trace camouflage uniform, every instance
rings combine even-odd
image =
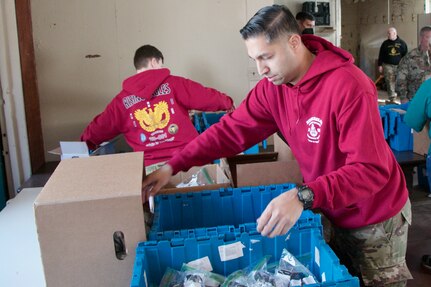
[[[428,51],[421,52],[419,48],[415,48],[408,53],[405,57],[403,57],[399,64],[397,73],[396,90],[399,96],[402,101],[406,99],[412,99],[420,85],[427,79],[431,76],[431,71],[430,56]]]
[[[334,227],[334,233],[331,242],[331,246],[339,257],[341,262],[347,266],[352,274],[361,278],[364,286],[377,286],[396,287],[406,286],[406,281],[412,278],[405,261],[407,242],[408,227],[411,223],[411,207],[410,200],[407,200],[406,204],[398,214],[383,222],[356,229],[345,229]]]
[[[396,80],[397,72],[397,65],[394,65],[383,63],[383,72],[386,84],[389,100],[395,100],[395,99],[397,95],[395,89]]]

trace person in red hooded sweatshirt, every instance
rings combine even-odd
[[[161,52],[156,48],[150,45],[144,45],[136,50],[134,57],[134,65],[137,71],[136,75],[130,77],[124,80],[122,90],[107,106],[103,112],[95,117],[84,130],[81,136],[81,141],[85,141],[91,150],[99,145],[123,133],[127,142],[135,151],[144,151],[146,171],[147,174],[155,170],[162,164],[171,158],[174,153],[181,149],[189,142],[199,135],[189,117],[189,110],[214,111],[224,110],[229,112],[234,108],[233,101],[229,96],[214,89],[205,87],[194,81],[180,77],[171,75],[169,69],[161,67],[164,59]]]
[[[283,134],[300,166],[304,181],[302,185],[281,194],[270,202],[257,221],[257,229],[264,236],[274,237],[285,234],[296,222],[304,209],[317,208],[333,223],[334,235],[331,245],[342,261],[354,275],[358,275],[365,286],[405,286],[407,280],[412,278],[405,261],[408,227],[411,220],[411,209],[404,175],[388,145],[385,141],[377,104],[377,92],[374,84],[362,71],[353,64],[353,58],[349,53],[314,35],[301,35],[295,18],[286,7],[278,5],[261,8],[248,22],[240,32],[245,42],[249,57],[255,61],[259,73],[264,77],[250,92],[238,108],[191,142],[157,171],[144,179],[142,191],[144,200],[156,194],[169,180],[172,175],[190,168],[208,163],[214,159],[234,155],[259,142],[278,131]]]

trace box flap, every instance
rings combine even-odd
[[[62,141],[60,142],[61,154],[61,159],[79,158],[84,157],[89,157],[89,152],[87,144],[85,142],[75,141]]]
[[[144,160],[142,152],[136,152],[84,158],[79,158],[61,161],[52,175],[35,201],[35,205],[49,204],[61,202],[69,202],[111,198],[118,197],[135,196],[141,193]]]
[[[215,182],[212,184],[197,186],[177,188],[176,185],[186,180],[199,171],[203,167],[194,167],[190,168],[187,172],[180,172],[171,178],[170,182],[163,188],[161,189],[160,194],[182,193],[199,191],[206,190],[213,190],[217,189],[231,186],[231,182],[229,178],[221,168],[216,164],[210,164],[204,166],[209,175]]]

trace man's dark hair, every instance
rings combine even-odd
[[[310,13],[308,12],[302,11],[297,13],[295,18],[297,19],[295,20],[302,21],[308,20],[312,21],[315,21],[315,17]]]
[[[287,35],[295,33],[300,35],[299,28],[297,22],[288,8],[282,5],[272,5],[260,9],[247,23],[240,31],[243,39],[246,40],[249,38],[258,36],[263,34],[266,38],[268,42],[271,42],[278,37],[283,34],[287,34]]]
[[[144,45],[137,49],[134,56],[134,65],[137,70],[148,66],[149,62],[152,58],[156,58],[154,59],[159,60],[161,59],[163,64],[164,59],[163,55],[158,49],[153,46],[149,45]]]
[[[430,32],[431,30],[431,26],[423,26],[420,31],[420,34],[422,37],[423,33],[428,32]]]

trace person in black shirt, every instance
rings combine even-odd
[[[397,35],[397,31],[394,27],[390,27],[387,33],[388,39],[383,42],[380,48],[378,62],[378,68],[380,73],[383,73],[386,83],[388,94],[389,99],[386,103],[394,103],[397,95],[395,89],[396,81],[397,67],[402,57],[406,56],[408,49],[407,44]]]

